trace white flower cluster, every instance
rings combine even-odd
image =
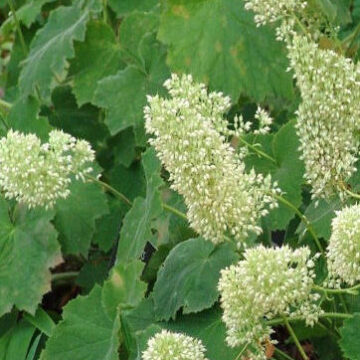
[[[278,20],[288,16],[292,15],[297,12],[301,11],[307,6],[307,2],[303,0],[246,0],[245,7],[247,10],[251,10],[255,12],[254,20],[258,26],[263,25],[267,23],[272,23]]]
[[[336,213],[336,217],[332,221],[332,233],[329,242],[327,254],[327,265],[329,273],[330,282],[330,286],[338,287],[343,282],[353,285],[356,282],[360,282],[360,203],[352,206],[344,208]]]
[[[320,49],[318,45],[302,36],[295,36],[292,42],[288,47],[291,66],[294,70],[302,100],[298,110],[297,132],[301,143],[300,148],[306,169],[305,178],[312,187],[313,197],[329,197],[335,191],[342,192],[343,182],[349,178],[356,170],[355,165],[359,143],[358,137],[354,133],[359,130],[360,108],[360,67],[348,59],[331,50]]]
[[[15,131],[10,130],[7,135],[0,140],[0,189],[5,192],[5,197],[16,200],[25,204],[30,208],[38,206],[43,206],[50,209],[58,198],[65,198],[69,195],[69,191],[68,187],[71,182],[71,175],[84,180],[84,175],[93,169],[87,165],[94,160],[94,152],[87,141],[81,140],[76,140],[74,137],[59,130],[54,130],[49,133],[49,142],[42,144],[38,136],[31,134],[26,135]]]
[[[143,360],[207,360],[204,355],[206,350],[201,341],[179,333],[173,333],[163,329],[162,332],[158,333],[149,340],[147,345],[147,349],[143,352],[142,357]]]
[[[264,352],[264,347],[269,338],[272,331],[270,327],[266,325],[265,319],[270,319],[276,316],[303,316],[308,325],[312,325],[316,322],[321,311],[319,307],[315,302],[319,298],[318,294],[311,293],[314,276],[314,263],[310,256],[310,250],[306,247],[293,250],[286,246],[279,248],[268,248],[261,246],[255,248],[247,249],[244,254],[244,260],[221,271],[221,276],[218,286],[221,296],[221,305],[223,309],[223,319],[227,328],[227,343],[232,347],[249,344],[247,353],[241,359],[266,359]]]
[[[244,164],[227,141],[224,134],[230,134],[223,116],[230,106],[230,99],[219,93],[208,93],[204,84],[195,84],[190,76],[182,76],[172,75],[171,79],[166,81],[165,85],[171,96],[168,100],[158,96],[148,97],[149,105],[145,109],[146,129],[148,133],[155,136],[149,141],[155,148],[160,159],[169,173],[173,189],[183,195],[188,209],[187,215],[192,227],[205,238],[215,243],[223,241],[226,235],[231,235],[240,245],[250,232],[258,234],[262,232],[258,224],[259,218],[269,213],[267,207],[277,206],[272,194],[277,191],[276,184],[272,185],[270,176],[265,177],[252,171],[246,173]]]
[[[272,124],[273,120],[270,116],[267,111],[258,106],[257,111],[256,109],[255,117],[259,122],[259,128],[255,130],[254,129],[254,134],[259,135],[259,134],[263,135],[269,133],[270,131],[270,125]]]

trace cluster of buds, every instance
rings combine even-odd
[[[258,174],[254,171],[246,172],[244,163],[227,141],[227,136],[232,133],[227,128],[227,122],[224,118],[224,114],[229,108],[231,99],[215,92],[208,94],[204,84],[195,83],[189,75],[180,78],[174,74],[165,83],[171,98],[148,97],[149,106],[145,108],[146,131],[151,135],[150,144],[154,146],[161,161],[170,175],[171,186],[183,196],[188,209],[187,215],[191,225],[201,236],[215,243],[223,242],[227,235],[233,237],[240,246],[250,233],[261,234],[261,228],[258,223],[260,218],[268,213],[268,209],[277,206],[273,195],[279,192],[276,184],[272,184],[271,177]],[[269,119],[264,119],[264,114],[258,114],[260,120],[268,127]]]
[[[262,245],[255,248],[247,249],[244,254],[244,260],[221,271],[221,276],[218,286],[221,296],[221,305],[223,309],[223,319],[227,328],[227,342],[231,347],[242,346],[247,346],[247,350],[241,359],[266,359],[265,352],[265,346],[269,343],[272,330],[265,321],[275,317],[300,316],[304,318],[307,324],[311,326],[316,322],[321,311],[320,307],[316,303],[320,295],[311,292],[314,282],[314,262],[310,255],[310,249],[306,247],[293,250],[286,246],[279,248],[266,248]]]
[[[204,355],[206,350],[201,341],[199,340],[183,334],[170,332],[166,330],[164,330],[150,338],[147,344],[147,349],[142,353],[142,360],[207,360]]]
[[[360,141],[356,133],[360,128],[360,66],[356,65],[350,60],[332,50],[322,49],[315,43],[302,36],[295,36],[292,42],[288,47],[291,66],[294,71],[299,89],[301,93],[302,101],[297,112],[297,132],[301,143],[300,148],[305,165],[305,178],[312,187],[313,197],[330,197],[335,191],[344,197],[343,184],[356,170],[355,164]]]
[[[41,206],[48,208],[52,208],[58,198],[66,198],[70,192],[68,188],[71,182],[71,176],[84,180],[84,176],[93,170],[89,165],[94,159],[94,152],[88,142],[76,139],[70,135],[58,130],[50,131],[48,142],[42,144],[39,138],[33,134],[24,134],[10,130],[7,135],[0,140],[0,187],[6,198],[13,199],[25,204],[30,208]]]
[[[327,254],[327,264],[329,275],[330,286],[339,287],[342,282],[352,285],[355,283],[360,281],[360,205],[357,204],[352,206],[344,208],[336,213],[336,217],[332,221],[332,233],[329,242]]]

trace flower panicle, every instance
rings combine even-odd
[[[205,356],[205,348],[200,340],[191,337],[180,333],[176,333],[165,330],[161,331],[150,338],[147,344],[147,348],[142,355],[142,360],[170,360],[168,359],[177,360],[207,360]]]
[[[188,209],[187,215],[192,227],[205,238],[215,243],[222,242],[229,235],[241,246],[250,233],[261,234],[261,228],[258,224],[259,218],[268,214],[268,209],[278,206],[272,195],[280,190],[272,183],[270,175],[264,176],[253,171],[246,172],[244,162],[227,141],[228,137],[237,135],[243,125],[236,125],[234,130],[228,129],[228,123],[223,115],[230,108],[230,99],[221,93],[213,92],[208,94],[204,84],[195,83],[190,75],[178,76],[174,74],[165,83],[171,98],[162,98],[158,96],[148,97],[149,105],[145,107],[145,121],[146,131],[153,136],[150,141],[170,176],[171,187],[183,196]]]
[[[351,206],[346,207],[341,210],[336,212],[336,216],[332,219],[332,230],[327,251],[327,264],[329,275],[327,282],[330,287],[340,287],[341,283],[346,283],[352,285],[360,281],[360,204],[356,204]]]
[[[83,179],[86,174],[92,171],[90,163],[94,161],[94,152],[86,141],[77,139],[59,130],[50,131],[48,142],[42,144],[39,138],[33,134],[25,134],[11,130],[0,141],[0,186],[6,198],[13,199],[25,204],[30,208],[41,206],[52,209],[57,199],[68,197],[70,192],[68,188],[71,182],[71,175]]]
[[[294,250],[287,246],[279,248],[268,248],[261,246],[245,250],[244,259],[237,264],[222,270],[218,286],[221,297],[221,304],[223,311],[223,317],[227,330],[227,343],[232,347],[248,345],[247,350],[241,359],[249,358],[259,360],[266,359],[265,352],[266,343],[269,343],[272,330],[265,322],[277,316],[302,316],[308,325],[313,325],[318,319],[321,310],[316,302],[320,295],[311,292],[314,282],[315,275],[314,268],[315,263],[310,254],[310,249],[305,247]]]
[[[347,196],[343,188],[343,183],[349,179],[356,170],[355,164],[358,159],[359,138],[356,134],[360,128],[360,106],[360,66],[355,64],[350,60],[332,50],[322,49],[315,43],[303,36],[295,36],[288,46],[290,63],[297,81],[301,94],[302,100],[297,111],[297,133],[299,137],[301,156],[305,164],[305,178],[312,187],[312,198],[328,198],[337,192],[343,198]]]

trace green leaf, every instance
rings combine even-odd
[[[56,81],[64,79],[66,75],[66,60],[74,56],[74,49],[73,44],[74,40],[84,41],[86,26],[88,19],[88,12],[81,9],[78,5],[68,7],[61,7],[51,12],[47,24],[38,31],[31,44],[29,55],[23,63],[23,68],[20,74],[19,85],[22,92],[25,96],[31,94],[37,95],[37,93],[45,100],[50,100],[50,96],[51,90],[55,87]]]
[[[96,283],[101,286],[105,280],[108,276],[109,260],[105,258],[101,253],[97,253],[89,259],[84,265],[81,269],[77,278],[76,282],[82,289],[82,294],[86,294],[90,293]]]
[[[106,214],[100,218],[96,222],[96,229],[91,243],[97,244],[102,251],[107,252],[116,244],[116,240],[119,236],[120,225],[124,216],[129,208],[127,204],[125,204],[118,199],[113,197],[108,197],[108,201],[110,213]]]
[[[122,16],[126,15],[131,12],[135,10],[142,11],[146,11],[150,10],[157,4],[157,0],[120,0],[122,1],[116,0],[109,0],[109,5],[116,13],[119,17]]]
[[[154,304],[151,297],[142,302],[138,307],[130,311],[121,313],[122,323],[127,331],[133,335],[134,339],[128,339],[128,344],[130,351],[130,360],[141,360],[141,352],[145,350],[147,341],[150,337],[154,335],[154,331],[149,331],[150,329],[154,330],[167,329],[171,331],[184,333],[190,336],[200,339],[203,343],[207,350],[206,355],[209,360],[235,360],[241,349],[237,348],[230,348],[226,343],[226,331],[225,326],[221,319],[222,312],[218,308],[214,308],[195,314],[179,316],[176,321],[166,322],[155,322]]]
[[[135,159],[136,155],[137,155],[136,151],[136,147],[134,133],[133,128],[127,128],[119,133],[114,140],[114,150],[113,148],[114,156],[114,160],[115,164],[121,164],[125,166],[125,167],[129,167]]]
[[[24,319],[34,326],[42,332],[49,337],[52,333],[53,329],[55,328],[55,324],[54,322],[48,314],[40,307],[36,311],[35,315],[33,315],[26,313],[23,314]]]
[[[121,24],[120,41],[121,49],[125,58],[126,58],[128,62],[137,63],[139,55],[138,52],[140,43],[143,37],[148,33],[153,33],[157,31],[159,24],[159,15],[152,12],[141,12],[135,11],[124,18]]]
[[[14,305],[20,310],[25,310],[33,315],[43,295],[50,290],[51,275],[49,269],[57,265],[62,261],[59,243],[56,241],[57,233],[50,222],[54,216],[53,212],[38,209],[28,210],[18,205],[16,209],[17,214],[14,223],[9,216],[11,210],[4,199],[0,199],[0,312],[0,316],[7,312],[9,312]]]
[[[334,337],[328,336],[324,337],[318,338],[317,337],[313,338],[312,341],[317,357],[318,360],[337,360],[342,359],[342,354],[337,342],[334,341]]]
[[[264,174],[269,173],[272,175],[272,179],[277,182],[283,193],[282,196],[297,208],[302,204],[302,189],[304,169],[303,163],[299,158],[300,153],[298,152],[299,142],[294,126],[296,122],[290,121],[281,127],[279,131],[274,135],[257,136],[254,143],[261,144],[261,150],[273,157],[275,161],[275,163],[254,153],[245,159],[248,168],[254,167],[256,171]],[[290,220],[294,217],[295,213],[291,209],[279,202],[279,207],[270,211],[270,213],[265,219],[270,230],[280,230],[285,229]],[[252,142],[251,138],[246,141]]]
[[[143,124],[143,109],[146,104],[146,95],[150,95],[162,91],[162,83],[169,77],[169,73],[165,63],[165,49],[156,42],[154,34],[147,34],[139,50],[139,57],[143,59],[142,68],[132,65],[118,72],[116,75],[110,76],[100,81],[96,90],[93,103],[98,106],[106,109],[106,115],[105,122],[109,129],[111,134],[114,135],[120,131],[132,126]],[[144,53],[150,45],[152,53]]]
[[[198,80],[207,82],[212,89],[221,90],[236,101],[242,92],[259,101],[267,97],[280,96],[291,100],[293,96],[292,76],[284,71],[288,65],[284,49],[281,43],[275,40],[274,32],[267,27],[256,28],[251,12],[244,10],[244,1],[234,0],[167,0],[165,8],[162,14],[158,36],[160,40],[170,47],[167,60],[172,70],[190,73]]]
[[[22,97],[17,100],[13,105],[8,115],[7,120],[9,125],[12,129],[17,130],[23,133],[34,133],[39,136],[42,140],[46,140],[51,129],[47,119],[39,116],[40,108],[40,102],[35,98],[31,96],[27,97]]]
[[[26,360],[33,360],[35,359],[37,348],[38,350],[39,343],[43,335],[41,333],[37,335],[33,341],[26,357]]]
[[[179,244],[171,250],[163,265],[159,270],[157,280],[154,286],[153,296],[155,305],[155,314],[157,319],[164,320],[175,319],[178,310],[183,306],[183,313],[187,313],[198,312],[204,309],[210,308],[217,300],[219,296],[217,286],[220,275],[220,270],[235,262],[238,258],[231,244],[224,244],[216,246],[212,243],[201,238],[197,238],[188,240]]]
[[[117,255],[117,263],[125,263],[140,257],[147,241],[152,238],[151,229],[151,221],[162,212],[162,207],[160,195],[158,189],[162,182],[160,175],[161,165],[155,154],[154,149],[150,148],[143,155],[142,163],[144,168],[147,185],[145,199],[141,197],[136,198],[131,209],[127,214],[124,219],[120,235],[120,240]]]
[[[120,47],[116,41],[115,34],[109,26],[103,23],[93,21],[88,24],[85,42],[75,44],[75,57],[71,62],[70,73],[74,75],[73,93],[76,95],[77,103],[80,106],[87,102],[92,102],[98,81],[106,77],[114,74],[119,70],[123,68],[124,64],[121,59]]]
[[[322,237],[326,240],[329,240],[331,233],[331,222],[335,215],[335,211],[341,209],[342,204],[338,199],[327,201],[323,199],[312,201],[306,209],[304,214],[310,222],[314,230],[318,237]],[[295,232],[300,235],[306,231],[306,227],[302,221]]]
[[[51,337],[47,341],[45,349],[42,354],[41,360],[64,360],[64,358],[70,358],[73,360],[118,360],[118,355],[117,350],[119,346],[119,341],[118,332],[120,326],[118,316],[113,320],[109,320],[101,305],[101,288],[96,285],[92,292],[86,297],[80,296],[66,305],[63,315],[63,320],[56,326]]]
[[[11,57],[9,62],[7,65],[6,88],[7,95],[12,92],[18,92],[18,79],[21,69],[20,65],[26,57],[19,36],[16,36],[11,52]],[[24,40],[26,45],[29,46],[35,34],[34,30],[30,29],[23,28],[22,31]]]
[[[340,329],[341,339],[339,342],[341,348],[345,356],[351,360],[360,360],[360,344],[359,340],[360,326],[360,313],[355,313],[353,317],[344,321],[344,326]]]
[[[194,337],[200,339],[207,350],[206,355],[209,360],[234,360],[238,356],[242,349],[240,348],[230,348],[226,342],[226,329],[224,324],[221,319],[222,314],[221,310],[217,308],[210,309],[197,314],[193,314],[189,316],[182,316],[175,322],[170,322],[165,325],[169,330],[179,332],[184,332],[189,335]]]
[[[21,360],[25,359],[27,352],[31,342],[32,337],[35,331],[34,326],[25,321],[21,320],[21,321],[12,327],[10,329],[5,336],[5,341],[0,341],[0,352],[1,360],[12,360],[17,359]]]
[[[106,139],[109,135],[107,128],[103,123],[99,121],[99,110],[95,107],[89,104],[79,107],[78,109],[75,98],[71,91],[71,87],[66,86],[55,88],[52,94],[53,107],[49,110],[48,114],[51,125],[61,129],[66,132],[78,138],[87,140],[91,143],[95,150],[104,146]]]
[[[53,2],[56,0],[29,0],[16,11],[16,17],[18,21],[24,25],[29,28],[35,21],[37,17],[41,14],[41,10],[43,6],[47,3]],[[15,25],[13,16],[10,16],[7,20],[3,22],[0,29],[0,33],[8,33],[12,30]]]
[[[136,260],[125,264],[117,264],[112,270],[109,279],[104,284],[102,292],[102,302],[106,312],[110,318],[114,317],[118,309],[120,310],[137,306],[143,298],[148,285],[139,280],[145,264],[140,261]]]
[[[280,130],[276,133],[272,144],[273,154],[277,163],[276,170],[272,172],[272,177],[274,181],[277,181],[280,188],[284,194],[282,196],[296,207],[300,206],[302,202],[301,186],[303,183],[304,166],[303,161],[298,158],[300,154],[298,150],[299,144],[298,136],[294,127],[295,121],[291,121],[282,126]],[[294,216],[294,212],[284,205],[280,203],[278,208],[271,211],[267,219],[272,229],[284,229],[288,223]]]
[[[70,194],[68,198],[58,200],[55,207],[56,211],[55,221],[55,225],[60,234],[59,239],[64,253],[69,254],[80,254],[87,256],[88,251],[95,228],[95,221],[108,212],[108,208],[105,194],[97,184],[91,183],[85,183],[78,181],[73,181],[70,186]]]
[[[326,15],[331,22],[336,24],[341,25],[347,24],[351,22],[350,6],[351,4],[349,0],[316,0],[316,3],[324,14]]]

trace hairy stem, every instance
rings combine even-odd
[[[12,0],[8,0],[8,2],[12,15],[14,19],[15,24],[20,41],[24,55],[27,55],[28,53],[28,49],[25,42],[21,28],[20,24],[17,18],[15,8]]]
[[[356,199],[360,199],[360,195],[351,191],[344,186],[343,185],[343,189],[347,194]]]
[[[118,191],[114,188],[112,187],[108,184],[92,176],[88,175],[86,175],[87,178],[91,180],[91,181],[100,185],[111,192],[122,201],[130,207],[132,206],[132,202],[123,194]]]
[[[86,175],[87,178],[92,181],[100,185],[111,192],[122,201],[130,207],[131,207],[133,203],[125,195],[118,191],[108,184],[92,176],[88,175]],[[187,220],[187,216],[183,213],[175,208],[169,205],[163,203],[162,205],[165,210],[172,213],[177,216],[185,220]]]
[[[79,272],[73,271],[72,272],[54,273],[52,274],[51,281],[53,282],[66,281],[70,279],[75,279],[79,274]]]
[[[274,352],[287,360],[294,360],[294,359],[284,352],[276,347],[275,346]]]
[[[276,160],[272,157],[261,150],[259,149],[255,146],[249,143],[241,137],[238,137],[239,141],[247,147],[252,150],[259,155],[275,163],[276,163]]]
[[[357,290],[360,289],[360,284],[357,285],[349,288],[342,288],[336,289],[326,288],[316,285],[313,286],[313,290],[326,293],[333,294],[343,294],[343,293],[352,295],[356,295],[358,294]]]
[[[266,321],[266,325],[271,326],[281,325],[284,324],[284,320],[289,321],[287,322],[303,321],[305,317],[301,316],[296,316],[292,317],[286,317],[278,318]],[[319,315],[319,318],[340,319],[348,319],[353,317],[353,315],[344,313],[340,313],[328,312],[329,313],[324,313]]]
[[[293,329],[290,324],[286,318],[284,318],[284,323],[295,344],[299,351],[303,359],[304,360],[309,360],[309,359],[300,343],[300,342],[295,333]]]
[[[305,215],[301,213],[299,209],[297,207],[287,200],[280,195],[274,195],[275,200],[276,199],[283,204],[295,212],[300,218],[306,227],[308,231],[314,240],[316,245],[318,249],[322,254],[323,255],[325,255],[324,249],[323,249],[321,244],[311,224]]]
[[[6,108],[6,109],[10,109],[12,106],[12,104],[0,98],[0,106]]]

